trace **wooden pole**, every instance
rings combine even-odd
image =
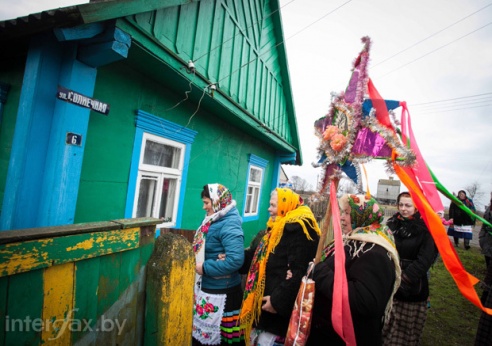
[[[321,231],[321,234],[314,262],[315,265],[321,261],[321,257],[325,244],[328,231],[330,227],[331,221],[331,195],[327,207]],[[338,189],[339,177],[330,177],[330,184],[335,184],[335,191],[339,190]]]

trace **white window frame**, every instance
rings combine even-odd
[[[263,181],[264,172],[264,168],[254,165],[249,165],[248,178],[246,193],[246,198],[244,214],[245,217],[257,216],[259,212],[259,208],[261,189],[261,185]],[[251,181],[251,170],[256,170],[260,172],[260,181],[258,182]],[[248,206],[248,198],[251,197],[250,210],[247,210]],[[254,191],[249,194],[250,187]],[[256,198],[256,206],[255,203],[255,196]]]
[[[171,222],[164,222],[156,226],[158,228],[167,228],[176,226],[178,210],[180,192],[183,170],[183,165],[186,147],[186,145],[181,143],[148,133],[144,132],[143,134],[141,146],[137,180],[135,190],[132,217],[136,217],[141,181],[143,177],[152,177],[156,179],[157,183],[155,190],[156,194],[153,200],[157,201],[152,208],[151,215],[147,215],[145,216],[159,218],[160,205],[162,194],[162,186],[165,179],[176,179],[176,191],[174,199],[172,217]],[[146,164],[143,163],[145,148],[147,141],[151,141],[162,144],[174,147],[180,149],[180,155],[178,164],[178,168],[163,167]]]

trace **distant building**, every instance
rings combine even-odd
[[[400,191],[401,182],[399,180],[395,180],[391,177],[388,179],[380,179],[378,182],[377,195],[376,199],[381,203],[388,204],[395,204]]]
[[[283,187],[292,188],[293,186],[284,170],[282,166],[280,166],[279,178],[278,183],[278,187]]]

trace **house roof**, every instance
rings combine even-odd
[[[378,185],[393,186],[401,186],[401,182],[399,180],[387,179],[381,179],[378,181]]]
[[[144,1],[132,0],[120,1],[122,0],[92,0],[88,3],[49,10],[3,21],[0,21],[0,41],[35,34],[49,29],[87,24],[114,19],[138,13],[146,12],[187,3],[201,1],[199,0],[148,0]]]

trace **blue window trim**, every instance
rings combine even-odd
[[[247,216],[245,214],[246,202],[248,186],[249,179],[250,169],[252,165],[259,167],[263,169],[262,180],[260,183],[260,190],[258,200],[258,206],[261,205],[262,189],[263,184],[265,179],[265,169],[268,163],[268,161],[264,159],[253,154],[248,154],[248,168],[247,172],[245,190],[243,204],[243,222],[253,221],[259,219],[260,212],[258,211],[257,215]]]
[[[137,110],[135,122],[136,128],[129,179],[128,188],[125,211],[125,218],[131,218],[132,216],[140,158],[142,141],[144,133],[148,133],[185,144],[183,164],[183,169],[181,179],[180,193],[175,228],[181,228],[182,215],[189,163],[190,160],[191,146],[198,132],[184,127],[141,110]],[[155,235],[158,236],[160,232],[158,230]]]

